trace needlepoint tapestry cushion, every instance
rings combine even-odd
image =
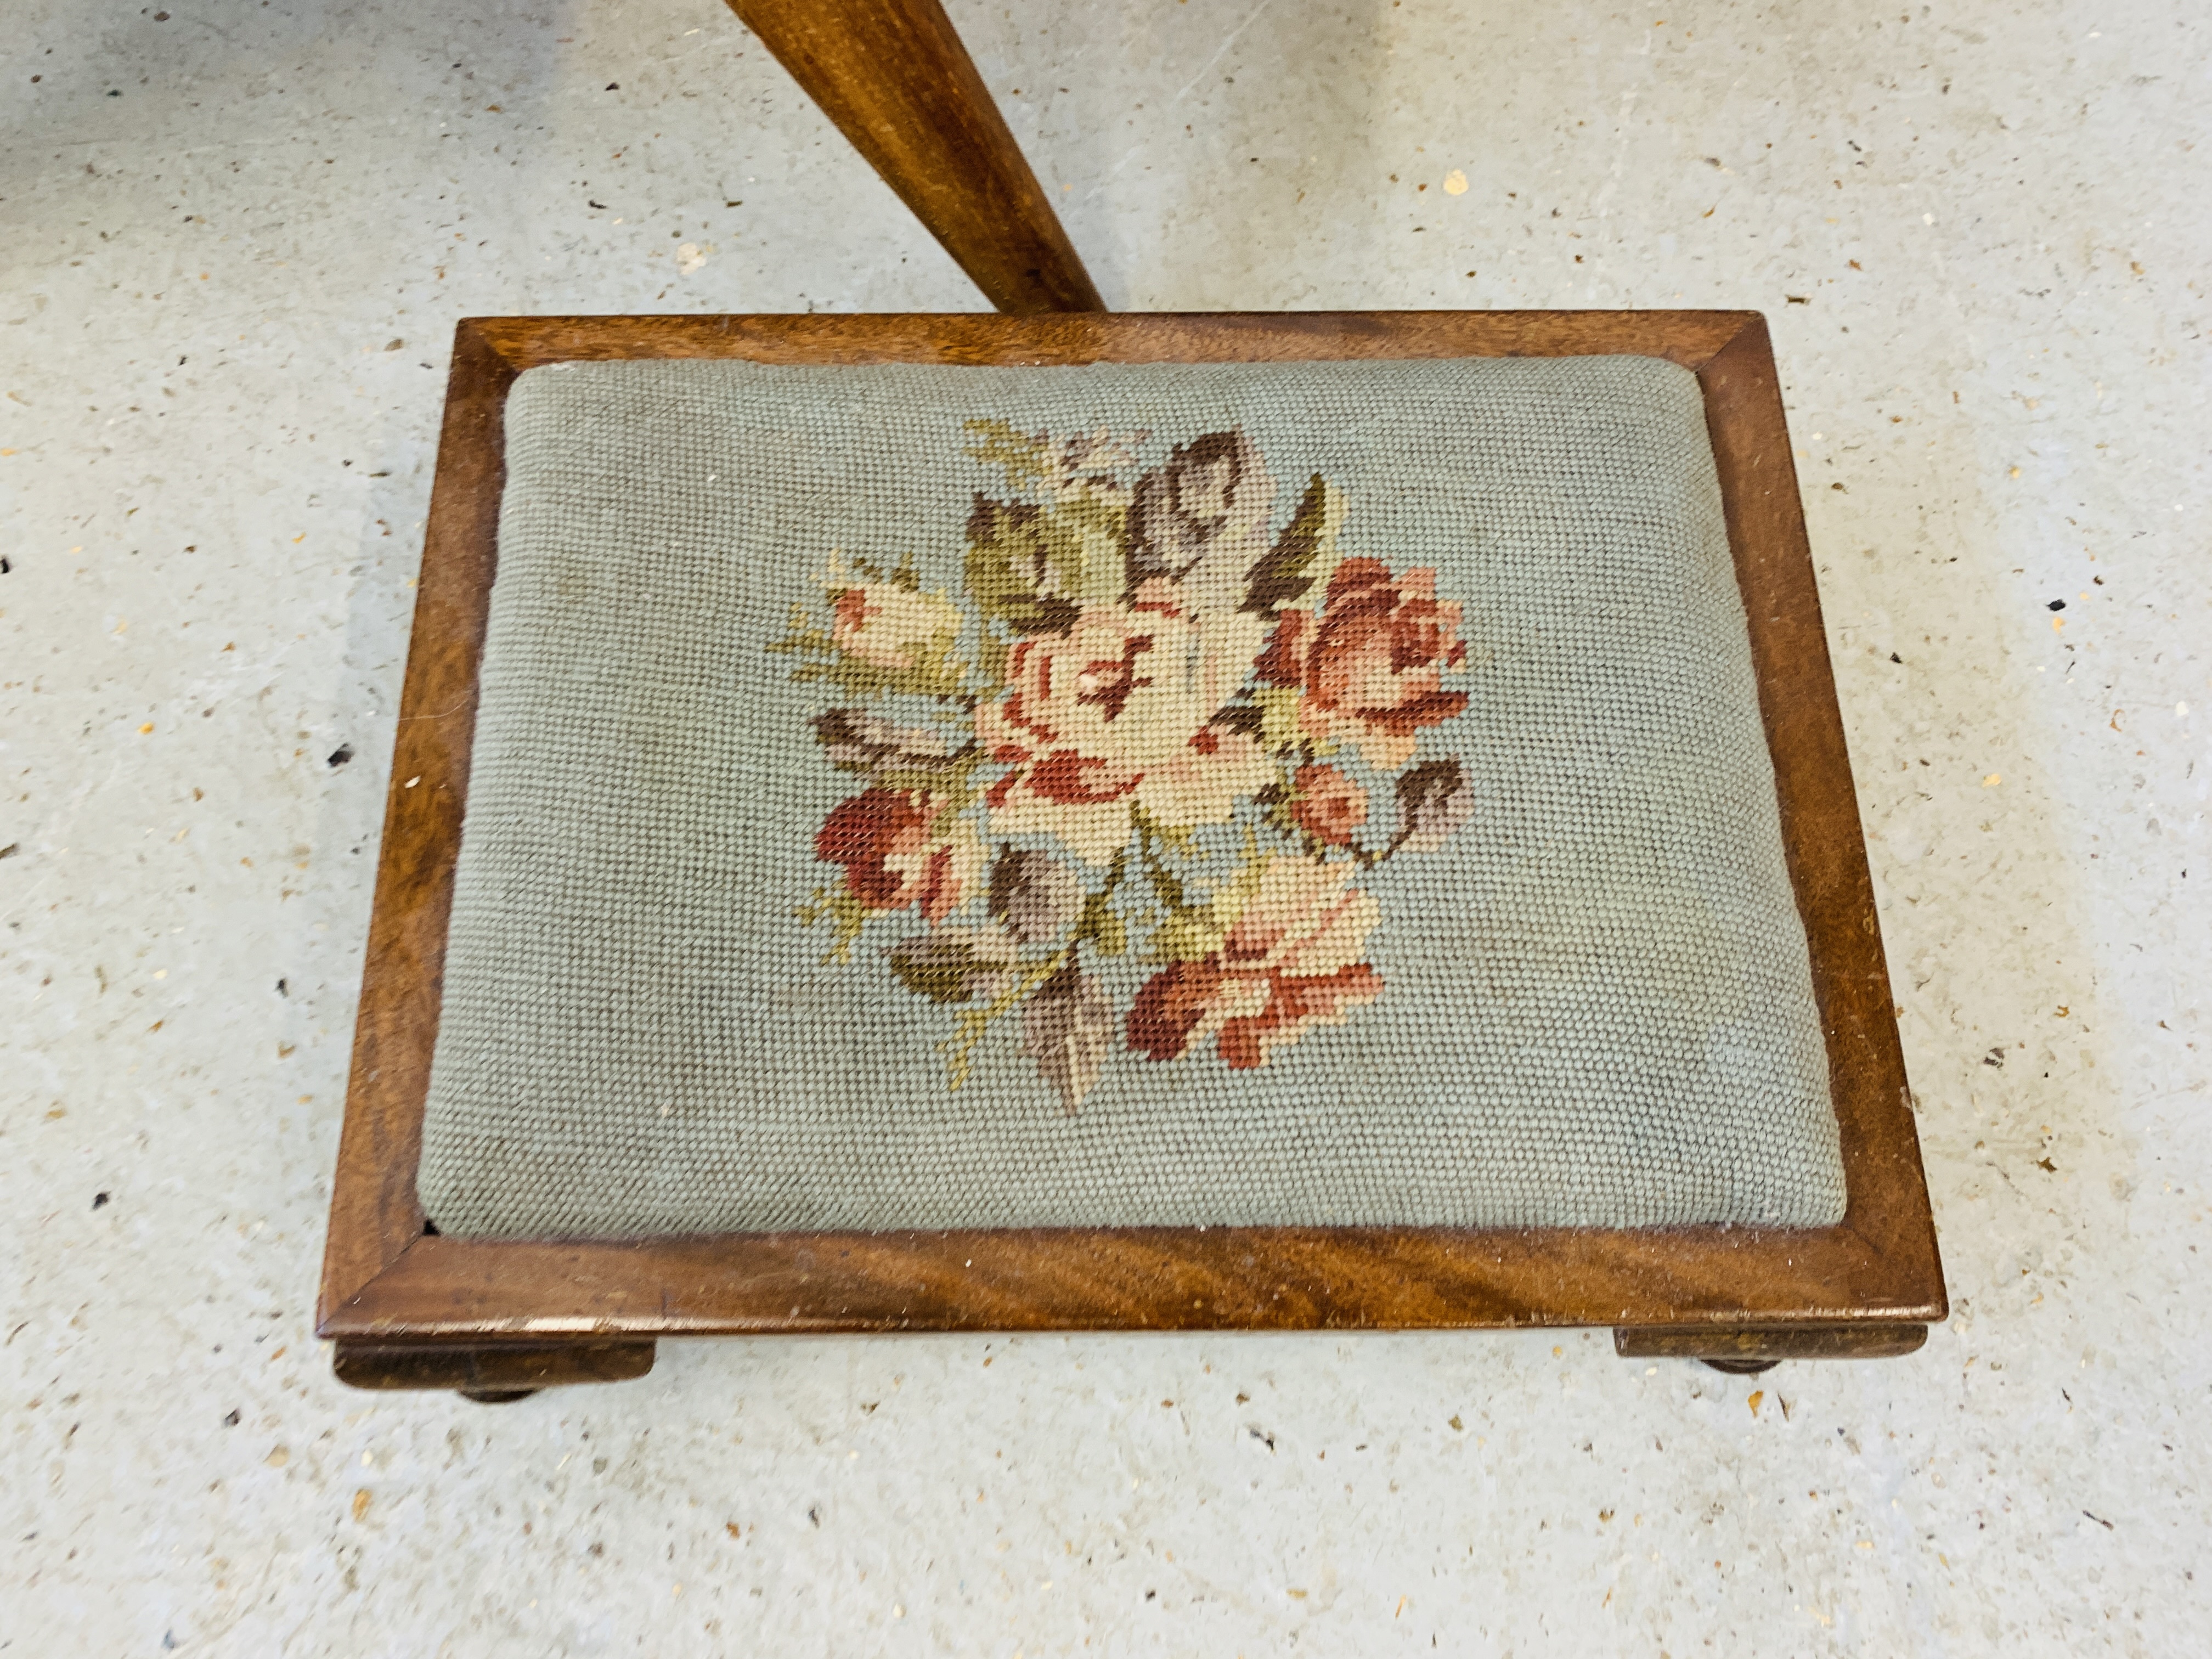
[[[1074,367],[791,367],[704,361],[572,363],[524,374],[507,404],[507,481],[419,1179],[427,1212],[449,1235],[605,1237],[786,1229],[1257,1224],[1827,1224],[1844,1199],[1827,1067],[1698,382],[1653,358]]]

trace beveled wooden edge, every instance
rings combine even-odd
[[[1024,366],[1119,362],[1334,361],[1428,357],[1635,354],[1659,356],[1698,371],[1760,316],[1749,311],[1530,312],[1358,312],[1176,313],[1065,313],[1013,318],[981,313],[480,318],[462,322],[515,373],[561,362],[672,358],[743,359],[771,363],[843,364],[900,362]]]
[[[351,1301],[325,1316],[325,1333],[463,1337],[493,1331],[533,1337],[788,1332],[1489,1328],[1557,1325],[1826,1325],[1937,1318],[1924,1302],[1888,1295],[1895,1271],[1847,1228],[1794,1232],[1711,1228],[1627,1231],[1265,1228],[1157,1229],[733,1235],[617,1241],[480,1243],[426,1236]]]
[[[1867,1323],[1841,1326],[1750,1328],[1692,1327],[1620,1328],[1614,1331],[1616,1355],[1624,1358],[1674,1358],[1740,1363],[1793,1359],[1852,1359],[1902,1358],[1917,1352],[1925,1344],[1929,1328],[1924,1323]]]
[[[1906,1281],[1923,1285],[1933,1320],[1946,1316],[1940,1261],[1861,823],[1777,371],[1764,317],[1755,317],[1699,370],[1730,541],[1746,610],[1764,724],[1775,772],[1787,862],[1811,951],[1814,989],[1824,1024],[1849,1196],[1843,1229],[1856,1233]]]
[[[457,328],[390,778],[319,1305],[324,1316],[394,1263],[424,1232],[415,1184],[423,1106],[440,1012],[447,929],[474,732],[477,672],[495,562],[497,519],[504,477],[503,410],[515,372],[465,320]]]
[[[1778,384],[1763,317],[1750,312],[476,318],[459,325],[380,866],[318,1322],[323,1336],[447,1340],[500,1334],[574,1341],[622,1334],[921,1330],[1475,1328],[1539,1325],[1778,1328],[1925,1323],[1948,1309]],[[475,682],[495,556],[507,389],[527,368],[569,361],[718,356],[764,362],[1001,364],[1328,360],[1618,354],[1662,356],[1699,374],[1753,644],[1792,878],[1808,933],[1835,1087],[1850,1205],[1842,1224],[1826,1229],[1167,1229],[776,1234],[560,1242],[465,1242],[425,1232],[414,1181],[473,724]]]
[[[466,1393],[508,1394],[553,1387],[634,1380],[650,1372],[657,1352],[653,1340],[439,1342],[416,1340],[391,1341],[343,1337],[334,1344],[333,1370],[337,1381],[350,1387],[372,1390],[450,1389]]]

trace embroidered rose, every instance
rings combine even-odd
[[[944,803],[925,792],[907,793],[874,787],[835,808],[814,838],[817,859],[844,866],[846,888],[854,900],[869,909],[887,910],[914,906],[933,922],[944,919],[973,891],[982,871],[983,852],[972,823],[946,810]]]
[[[953,647],[964,622],[961,611],[944,598],[886,580],[856,583],[833,592],[831,639],[837,649],[875,668],[895,672],[915,670]]]
[[[832,559],[818,582],[827,613],[801,605],[771,651],[793,655],[793,681],[836,688],[810,723],[825,763],[857,777],[861,792],[832,809],[813,838],[817,859],[840,870],[793,912],[806,926],[830,923],[827,962],[847,963],[882,914],[912,909],[926,922],[863,959],[943,1011],[949,1086],[959,1089],[987,1033],[1011,1014],[1040,1084],[1073,1113],[1104,1083],[1122,1046],[1152,1061],[1176,1061],[1209,1040],[1228,1067],[1244,1072],[1382,994],[1383,979],[1365,956],[1382,911],[1364,878],[1394,856],[1441,848],[1472,814],[1475,791],[1456,757],[1416,754],[1421,733],[1462,711],[1469,699],[1443,680],[1466,663],[1460,605],[1437,598],[1436,571],[1342,555],[1349,498],[1318,472],[1276,526],[1276,483],[1250,436],[1235,428],[1200,434],[1140,471],[1149,433],[1024,434],[1004,421],[972,421],[969,457],[1006,473],[1007,497],[975,493],[955,593],[925,591],[916,568]],[[1155,965],[1132,1000],[1120,1005],[1106,964],[1136,953]],[[1371,821],[1382,787],[1396,808],[1385,842]]]
[[[1158,823],[1176,828],[1228,821],[1240,799],[1267,785],[1274,767],[1251,737],[1212,722],[1248,672],[1259,629],[1253,619],[1227,615],[1200,623],[1181,616],[1098,605],[1082,611],[1064,635],[1047,634],[1020,639],[1007,654],[1006,696],[975,711],[976,734],[986,759],[1012,767],[986,793],[992,834],[1051,833],[1091,865],[1105,865],[1128,838],[1133,807],[1142,806]]]
[[[1310,764],[1300,767],[1294,777],[1290,810],[1297,823],[1316,840],[1328,846],[1348,847],[1369,815],[1369,800],[1365,791],[1335,767],[1325,764]]]
[[[1464,664],[1467,648],[1457,638],[1461,605],[1436,599],[1434,569],[1416,568],[1394,577],[1386,564],[1370,558],[1350,558],[1337,566],[1320,611],[1284,611],[1258,666],[1263,678],[1276,685],[1299,689],[1299,726],[1316,739],[1350,741],[1377,769],[1395,770],[1413,758],[1418,732],[1456,715],[1467,706],[1466,693],[1442,689],[1441,675]]]
[[[1179,962],[1154,975],[1139,993],[1127,1022],[1129,1045],[1156,1060],[1179,1059],[1193,1042],[1218,1032],[1218,1052],[1233,1069],[1252,1069],[1264,1063],[1271,1050],[1293,1043],[1316,1023],[1340,1023],[1351,1009],[1374,1000],[1383,988],[1380,974],[1360,958],[1381,912],[1373,896],[1353,884],[1354,864],[1271,854],[1239,906],[1216,951],[1201,959]]]

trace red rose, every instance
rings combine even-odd
[[[1334,766],[1310,764],[1300,767],[1294,777],[1291,811],[1297,821],[1309,834],[1325,844],[1341,847],[1352,845],[1355,832],[1367,820],[1369,807],[1367,793],[1360,786]]]
[[[1140,988],[1126,1021],[1128,1046],[1157,1061],[1179,1059],[1194,1040],[1217,1033],[1217,1051],[1231,1069],[1255,1069],[1265,1064],[1272,1050],[1294,1044],[1315,1024],[1341,1023],[1350,1010],[1378,998],[1384,982],[1371,964],[1358,959],[1381,914],[1374,896],[1354,885],[1352,863],[1273,856],[1267,860],[1241,914],[1223,936],[1219,949],[1202,959],[1173,962]]]
[[[1213,957],[1203,960],[1176,962],[1153,975],[1140,989],[1126,1019],[1128,1046],[1157,1061],[1180,1059],[1199,1027],[1211,1012],[1225,978]]]
[[[1312,738],[1353,742],[1377,769],[1395,770],[1413,758],[1417,732],[1460,714],[1467,705],[1467,694],[1441,689],[1441,676],[1464,665],[1467,647],[1457,638],[1462,607],[1436,599],[1434,568],[1413,568],[1394,578],[1387,566],[1374,559],[1352,558],[1337,567],[1319,612],[1285,611],[1257,665],[1262,677],[1274,684],[1299,688],[1299,724]]]
[[[926,792],[903,793],[875,787],[838,805],[814,838],[817,859],[844,866],[848,890],[863,904],[876,910],[917,907],[933,924],[955,910],[975,884],[981,864],[981,849],[973,828],[965,819],[945,812],[938,799]]]

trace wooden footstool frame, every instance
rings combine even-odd
[[[1784,1358],[1878,1357],[1911,1352],[1948,1310],[1869,877],[1776,372],[1763,317],[1748,312],[614,317],[470,319],[458,327],[384,830],[319,1314],[341,1379],[364,1388],[455,1388],[477,1399],[507,1399],[552,1383],[620,1380],[648,1370],[659,1336],[902,1331],[1473,1329],[1611,1325],[1621,1355],[1674,1355],[1753,1370]],[[480,659],[495,560],[507,390],[523,369],[561,362],[691,357],[794,363],[1067,364],[1610,355],[1663,356],[1695,372],[1702,386],[1776,778],[1789,870],[1805,927],[1830,1064],[1849,1200],[1842,1224],[1824,1229],[1129,1228],[790,1233],[476,1243],[441,1236],[427,1224],[415,1187],[454,874],[467,797]]]

